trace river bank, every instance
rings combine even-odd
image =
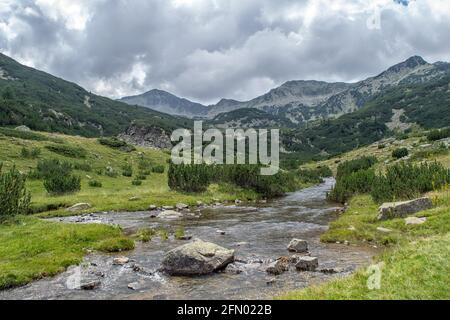
[[[164,228],[173,230],[182,227],[187,235],[236,250],[239,272],[226,271],[209,276],[189,278],[183,277],[170,277],[158,272],[164,253],[187,242],[173,238],[166,239],[156,238],[147,243],[138,243],[136,249],[126,254],[129,261],[122,265],[114,265],[114,255],[94,254],[89,255],[80,266],[72,267],[54,278],[44,279],[16,289],[0,292],[0,299],[267,299],[287,290],[295,290],[350,274],[360,267],[369,263],[378,250],[365,246],[348,246],[340,244],[325,244],[320,242],[320,237],[328,228],[328,224],[337,218],[336,208],[325,200],[326,194],[333,185],[333,179],[327,179],[324,184],[296,192],[282,198],[252,207],[244,206],[220,206],[203,210],[198,218],[167,220],[155,218],[145,214],[122,213],[110,214],[105,218],[112,223],[122,226],[125,233],[131,234],[140,228]],[[287,246],[294,237],[308,240],[311,254],[320,259],[320,270],[316,272],[299,272],[291,270],[276,277],[267,274],[266,269],[270,262],[283,256],[288,256]],[[98,287],[94,290],[72,290],[69,284],[77,275],[81,275],[81,281],[97,281]],[[332,269],[337,273],[329,273]]]

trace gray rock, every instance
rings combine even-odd
[[[318,267],[319,265],[318,258],[305,256],[306,257],[301,257],[296,265],[296,269],[299,271],[315,271]]]
[[[405,219],[405,224],[408,225],[419,225],[424,224],[427,220],[427,218],[425,217],[421,218],[413,217],[409,217]]]
[[[98,288],[101,284],[102,283],[98,280],[92,280],[86,279],[80,283],[80,285],[79,289],[88,291],[90,290],[94,290]]]
[[[28,132],[32,130],[28,127],[24,125],[22,125],[17,127],[16,126],[15,130],[24,132]]]
[[[173,210],[176,208],[173,206],[163,206],[162,209],[165,210]]]
[[[392,232],[392,230],[387,228],[379,227],[378,226],[377,231],[384,233],[388,233]]]
[[[234,263],[235,264],[230,264],[226,267],[225,272],[225,273],[232,274],[239,274],[243,273],[243,271],[238,265]]]
[[[412,214],[426,210],[430,209],[434,206],[430,198],[425,197],[409,201],[390,203],[386,203],[382,205],[379,209],[379,215],[378,220],[385,220],[397,218],[402,218]]]
[[[158,215],[158,218],[165,219],[178,219],[183,217],[183,214],[176,211],[171,210],[167,210],[162,212]]]
[[[148,209],[149,211],[153,211],[157,209],[157,206],[155,205],[150,205]]]
[[[226,232],[222,230],[217,230],[216,233],[220,235],[226,235]]]
[[[182,203],[178,203],[176,206],[176,209],[181,210],[187,209],[190,207],[187,205]]]
[[[205,242],[201,240],[198,240],[174,249],[166,254],[162,263],[162,270],[171,275],[191,276],[198,275],[206,275],[225,268],[234,261],[234,250],[230,250],[209,242]]]
[[[76,204],[71,207],[66,209],[66,211],[73,212],[86,210],[91,208],[92,206],[88,203],[80,203]]]
[[[289,261],[288,259],[280,258],[274,262],[270,263],[266,270],[267,273],[274,275],[279,275],[289,270]]]
[[[128,284],[128,289],[136,291],[141,290],[145,287],[145,283],[141,282],[136,282]]]
[[[303,253],[308,251],[308,242],[304,240],[298,239],[293,239],[290,243],[288,247],[288,250],[291,252]]]
[[[118,258],[114,258],[113,263],[113,265],[124,265],[130,262],[130,259],[126,257],[116,257]]]

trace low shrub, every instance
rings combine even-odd
[[[36,179],[43,179],[47,177],[51,177],[53,173],[57,171],[64,175],[68,175],[72,172],[73,168],[72,164],[67,161],[61,161],[57,159],[44,159],[38,161],[36,169],[30,174],[30,177]]]
[[[91,187],[98,188],[102,188],[102,183],[100,181],[96,180],[90,180],[89,182],[89,186]]]
[[[98,141],[101,145],[107,146],[114,149],[118,149],[125,152],[132,152],[136,150],[136,148],[126,142],[115,137],[111,137],[109,138],[99,138]]]
[[[9,137],[17,138],[25,140],[40,141],[47,141],[51,140],[47,136],[40,134],[28,131],[23,131],[7,128],[0,128],[0,134],[2,134]]]
[[[50,151],[63,156],[73,158],[85,158],[87,155],[87,151],[81,147],[77,147],[63,144],[55,144],[53,145],[46,145],[48,146],[44,147]]]
[[[29,209],[31,196],[30,195],[26,188],[26,175],[22,174],[14,167],[8,172],[2,172],[2,164],[0,164],[0,223],[14,216],[27,213]]]
[[[373,169],[369,169],[365,170],[360,170],[352,173],[348,175],[341,176],[336,182],[336,184],[332,191],[328,194],[328,199],[334,201],[341,203],[345,203],[347,201],[353,196],[357,194],[363,194],[371,191],[372,185],[375,179],[375,173]]]
[[[417,165],[410,163],[402,163],[391,166],[387,168],[385,173],[378,176],[373,182],[371,190],[371,194],[374,200],[379,203],[402,200],[412,199],[417,197],[424,193],[439,189],[443,186],[450,183],[450,170],[443,167],[440,163],[435,162],[433,163],[424,163]]]
[[[156,165],[158,166],[153,166],[152,168],[152,172],[154,173],[161,174],[165,173],[165,167],[162,165]]]
[[[143,182],[141,181],[143,180],[140,180],[136,179],[132,181],[132,185],[135,186],[141,186]]]
[[[80,177],[73,175],[64,175],[59,172],[55,172],[51,177],[45,178],[44,183],[45,188],[49,194],[58,195],[66,194],[75,192],[80,191],[81,187],[81,181]]]
[[[41,153],[41,150],[38,148],[36,148],[28,149],[24,147],[21,150],[21,157],[25,159],[35,159],[39,157]]]
[[[337,180],[341,177],[346,175],[350,175],[351,173],[356,172],[360,170],[365,170],[370,168],[376,164],[377,163],[377,159],[375,157],[371,156],[365,156],[367,157],[363,157],[356,159],[344,162],[339,164],[337,171]]]
[[[92,172],[92,166],[90,164],[86,163],[73,163],[73,167],[75,171],[76,170],[87,172]]]
[[[122,166],[122,175],[126,177],[132,177],[133,175],[133,169],[131,165],[129,164],[125,164],[127,165]]]
[[[407,157],[409,154],[409,152],[407,148],[399,148],[395,150],[394,150],[392,154],[392,157],[396,159],[401,159]]]
[[[428,141],[436,141],[450,137],[450,128],[446,128],[444,129],[438,130],[434,130],[428,133],[427,136]]]
[[[118,176],[118,172],[113,168],[109,166],[107,166],[105,171],[105,175],[112,178],[117,178]]]
[[[55,159],[39,161],[36,169],[32,175],[37,178],[44,179],[44,186],[48,193],[53,194],[61,194],[72,193],[81,190],[81,178],[72,174],[73,168],[72,164],[68,162]]]

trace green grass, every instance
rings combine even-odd
[[[330,229],[320,239],[325,242],[332,242],[369,243],[387,246],[383,254],[376,258],[375,263],[383,263],[381,290],[369,290],[367,285],[368,275],[365,270],[361,270],[352,276],[309,288],[299,291],[286,293],[277,299],[313,300],[320,299],[337,299],[341,300],[352,299],[450,299],[449,273],[450,275],[450,192],[448,188],[430,195],[434,200],[435,208],[416,214],[419,217],[427,217],[427,221],[421,225],[406,225],[404,219],[395,219],[381,222],[377,220],[378,207],[368,195],[361,195],[354,197],[351,201],[348,211],[330,225]],[[389,233],[378,231],[377,227],[391,229]]]
[[[181,202],[190,205],[195,205],[198,200],[207,204],[214,203],[216,199],[223,201],[234,201],[235,199],[252,200],[260,198],[255,192],[225,185],[211,185],[205,193],[193,194],[176,192],[169,189],[167,181],[167,172],[169,153],[161,151],[139,148],[131,153],[118,150],[100,144],[97,139],[52,134],[51,137],[59,139],[72,148],[82,148],[87,151],[84,159],[75,159],[54,153],[45,148],[48,142],[25,140],[19,138],[0,136],[0,162],[4,162],[4,169],[6,170],[14,165],[22,172],[28,172],[35,168],[39,159],[50,159],[54,158],[74,163],[87,164],[91,167],[89,171],[75,170],[74,172],[81,177],[81,191],[74,194],[59,196],[49,195],[44,188],[41,180],[28,180],[27,186],[33,196],[31,206],[34,213],[42,213],[41,217],[60,216],[70,214],[63,209],[77,203],[86,202],[91,204],[92,208],[84,212],[121,211],[133,211],[146,210],[149,205],[166,206],[171,206]],[[165,168],[165,173],[152,173],[144,180],[140,186],[135,186],[131,183],[140,172],[139,165],[143,154],[144,159],[154,166],[159,166]],[[21,153],[22,147],[31,148],[40,148],[42,151],[38,158],[34,159],[22,158]],[[125,177],[121,175],[122,167],[129,162],[133,168],[134,177]],[[116,178],[105,175],[106,167],[112,167],[118,174]],[[102,188],[98,188],[88,185],[91,180],[96,180],[102,184]],[[134,197],[138,197],[138,201],[128,201]],[[51,135],[44,133],[39,133],[44,136]]]
[[[450,271],[450,234],[435,236],[411,242],[404,246],[399,246],[378,257],[377,262],[384,262],[381,275],[381,286],[379,290],[369,290],[367,284],[369,276],[363,269],[350,277],[333,281],[325,284],[308,288],[304,290],[289,293],[277,298],[285,300],[388,300],[392,299],[401,300],[417,300],[450,299],[449,275]]]
[[[33,217],[21,217],[10,224],[0,226],[0,289],[5,289],[26,284],[34,280],[55,275],[64,271],[67,267],[80,263],[88,250],[96,250],[108,252],[114,252],[132,249],[135,245],[131,240],[124,238],[120,229],[115,227],[91,224],[84,225],[66,224],[43,221]]]

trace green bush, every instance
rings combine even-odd
[[[153,165],[152,170],[153,173],[162,174],[165,172],[165,167],[162,165],[156,165],[158,166],[154,166]]]
[[[118,149],[125,152],[132,152],[136,150],[137,149],[133,146],[115,137],[110,137],[112,138],[99,138],[98,141],[101,145],[107,146],[114,149]]]
[[[396,159],[401,159],[408,156],[409,154],[409,152],[407,148],[399,148],[395,150],[394,150],[392,154],[392,157]]]
[[[25,181],[26,183],[26,176],[22,174],[14,167],[8,172],[2,172],[2,164],[0,164],[0,222],[3,222],[7,219],[14,216],[27,213],[30,205],[30,195],[26,188]]]
[[[178,165],[170,164],[168,175],[170,189],[186,192],[205,192],[211,183],[229,183],[245,189],[251,189],[268,198],[277,197],[295,189],[298,185],[298,176],[293,172],[281,172],[272,176],[261,176],[260,171],[261,167],[257,165],[184,165],[185,164]]]
[[[169,168],[168,175],[168,184],[171,189],[186,192],[202,192],[206,191],[210,183],[211,183],[209,171],[207,166],[203,164],[201,165],[187,165],[183,164],[179,165],[175,165],[171,163]]]
[[[92,166],[90,164],[86,163],[73,163],[73,169],[76,170],[87,172],[92,172]]]
[[[60,144],[55,144],[53,145],[47,145],[46,148],[50,151],[63,156],[73,158],[85,158],[87,155],[87,151],[81,147],[77,147],[68,145]]]
[[[47,136],[40,134],[27,131],[13,130],[15,129],[5,128],[0,128],[0,134],[2,134],[6,136],[11,137],[17,138],[25,140],[42,141],[46,141],[50,140]]]
[[[353,196],[357,194],[362,194],[370,192],[373,184],[376,177],[373,169],[369,169],[365,170],[361,170],[342,176],[338,180],[337,178],[336,184],[332,191],[328,194],[328,199],[334,201],[341,203],[345,203],[347,201]]]
[[[385,173],[376,178],[372,185],[371,194],[374,200],[379,203],[392,201],[412,199],[417,197],[424,193],[436,190],[450,183],[450,170],[443,167],[442,164],[436,162],[434,163],[425,163],[418,165],[407,163],[401,163],[388,167]]]
[[[36,159],[41,154],[41,150],[38,148],[32,148],[31,150],[24,147],[21,150],[21,157],[27,159]]]
[[[377,159],[375,157],[371,156],[367,156],[344,162],[339,164],[337,171],[337,179],[338,179],[343,176],[349,175],[360,170],[365,170],[370,168],[376,164],[377,163]]]
[[[141,186],[143,182],[141,181],[143,180],[135,179],[132,181],[132,185],[135,186]]]
[[[105,171],[105,175],[111,178],[117,178],[118,176],[118,175],[117,171],[113,168],[109,166],[107,166]]]
[[[329,200],[343,203],[350,199],[354,195],[360,193],[365,193],[370,192],[372,184],[375,178],[375,173],[373,169],[371,169],[378,160],[374,157],[364,157],[352,160],[341,163],[338,167],[337,172],[336,182],[335,186],[328,196]]]
[[[52,177],[45,178],[44,182],[44,186],[48,193],[55,195],[60,195],[77,192],[81,189],[81,178],[73,175],[66,176],[68,175],[63,175],[56,171]]]
[[[100,181],[96,180],[90,180],[89,182],[89,186],[91,187],[98,188],[102,188],[102,183]]]
[[[132,177],[133,175],[133,169],[131,165],[129,164],[127,164],[122,167],[122,175],[126,177]]]
[[[36,179],[42,179],[53,176],[53,172],[59,172],[64,175],[68,175],[72,172],[73,168],[72,164],[67,161],[62,161],[55,159],[44,159],[38,161],[36,169],[31,173],[30,177]]]
[[[35,177],[44,178],[44,186],[49,194],[61,194],[72,193],[81,190],[81,178],[72,174],[73,168],[71,163],[55,159],[52,160],[47,160],[39,161],[36,170],[34,174]]]
[[[438,130],[434,130],[428,133],[427,135],[427,139],[430,141],[435,141],[443,139],[450,137],[450,128],[446,128],[444,129]]]

